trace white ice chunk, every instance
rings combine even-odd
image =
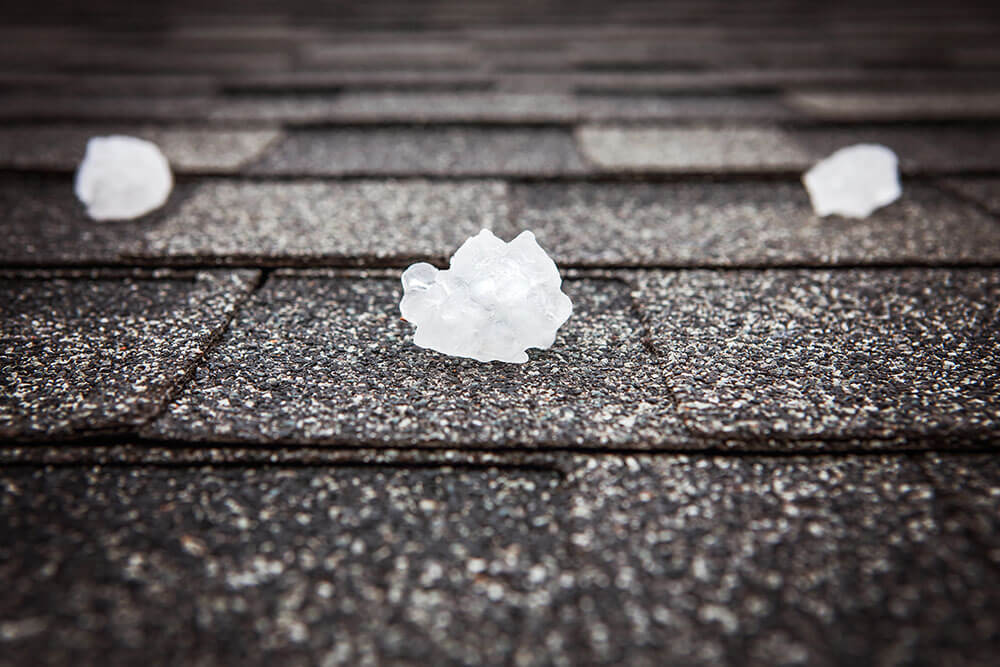
[[[160,207],[165,203],[172,189],[173,179],[167,159],[154,143],[134,137],[113,135],[104,137],[93,137],[88,142],[84,158],[76,172],[75,191],[77,196],[87,207],[87,213],[93,219],[102,221],[134,219]]]
[[[865,218],[877,209],[893,202],[901,196],[897,156],[890,148],[875,144],[858,144],[838,150],[812,167],[802,178],[808,191],[814,211],[820,216],[835,214],[853,218]]]
[[[570,316],[573,308],[569,297],[561,291],[561,278],[554,262],[538,244],[532,232],[524,231],[508,244],[484,229],[476,236],[469,238],[451,257],[449,270],[440,270],[426,263],[413,264],[402,275],[404,293],[400,306],[401,315],[417,327],[414,338],[415,345],[454,356],[468,357],[481,361],[501,361],[519,363],[528,362],[527,347],[546,349],[553,344],[557,330]]]

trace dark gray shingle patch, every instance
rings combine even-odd
[[[0,277],[0,365],[4,390],[0,399],[0,437],[24,439],[63,437],[134,427],[152,417],[175,386],[225,326],[232,312],[258,277],[254,271],[210,272],[183,275],[160,271],[156,273],[97,274],[69,279],[11,274]]]
[[[469,237],[485,227],[508,239],[515,235],[508,222],[507,185],[498,181],[451,183],[432,183],[424,181],[379,181],[340,183],[301,181],[287,183],[214,180],[200,185],[190,198],[162,224],[148,230],[141,254],[149,258],[272,259],[332,259],[354,263],[404,263],[414,258],[445,259]]]
[[[962,195],[980,204],[996,215],[1000,215],[1000,178],[987,178],[973,178],[951,179],[945,182],[945,186]]]
[[[1000,93],[991,91],[983,92],[960,92],[944,90],[932,92],[866,91],[816,91],[792,93],[785,98],[791,107],[812,118],[830,121],[892,121],[982,119],[1000,119]]]
[[[579,173],[587,171],[569,131],[556,128],[529,129],[479,128],[381,128],[320,130],[290,132],[279,145],[267,152],[251,170],[256,174],[339,175],[450,175],[458,176],[481,175],[553,175]]]
[[[932,68],[922,70],[911,67],[893,68],[866,68],[858,66],[838,67],[783,67],[727,68],[712,70],[646,72],[630,70],[599,72],[585,72],[563,75],[558,78],[574,90],[586,92],[607,93],[719,91],[775,91],[791,87],[831,89],[869,87],[877,89],[887,86],[897,89],[925,90],[946,87],[960,87],[971,89],[995,87],[997,72]],[[503,77],[504,87],[512,90],[522,86],[531,86],[551,74],[507,75]]]
[[[206,116],[212,105],[212,98],[193,96],[132,95],[127,96],[95,95],[81,95],[73,96],[62,93],[53,95],[10,95],[0,97],[0,120],[31,121],[61,121],[65,120],[82,121],[198,121]]]
[[[116,95],[129,96],[140,95],[167,96],[208,94],[216,91],[217,83],[215,77],[209,75],[191,74],[176,75],[164,74],[73,74],[42,72],[6,71],[0,73],[0,86],[12,91],[69,95]]]
[[[899,157],[901,171],[913,173],[944,173],[973,170],[995,170],[1000,168],[1000,125],[966,126],[959,124],[947,124],[922,127],[893,126],[881,127],[853,127],[802,129],[790,132],[793,139],[800,148],[817,159],[824,157],[842,147],[860,143],[883,144],[894,150]]]
[[[696,184],[637,184],[521,185],[512,189],[514,220],[518,226],[533,230],[559,262],[586,265],[690,266],[695,265],[761,265],[962,262],[1000,262],[1000,223],[970,206],[929,186],[906,185],[902,200],[862,221],[835,217],[822,219],[814,215],[803,187],[796,183],[700,183]]]
[[[75,197],[72,180],[67,178],[42,178],[26,176],[5,178],[0,181],[0,226],[0,262],[11,264],[115,263],[124,252],[137,251],[143,231],[155,224],[159,217],[156,213],[137,221],[108,223],[96,222],[86,216],[85,208]]]
[[[792,458],[608,457],[594,459],[571,476],[565,485],[574,489],[572,511],[560,527],[570,538],[580,567],[573,582],[587,649],[609,664],[821,664],[942,663],[988,665],[998,649],[1000,599],[996,532],[982,533],[980,542],[940,514],[938,494],[912,459],[897,457]],[[969,512],[968,521],[996,526],[1000,473],[992,457],[962,457],[959,473],[985,464],[987,484],[966,489],[966,477],[958,473],[946,483]]]
[[[88,139],[97,135],[122,134],[140,137],[156,143],[166,155],[174,172],[225,173],[239,171],[242,165],[255,158],[280,136],[279,131],[262,129],[254,130],[232,130],[176,127],[166,128],[114,125],[10,125],[0,129],[0,168],[48,171],[74,171],[83,157]]]
[[[227,78],[222,85],[223,89],[232,92],[308,93],[337,91],[341,89],[370,90],[485,90],[493,85],[494,79],[491,75],[473,72],[459,71],[429,72],[400,69],[381,71],[294,71],[275,73],[260,73],[244,74]]]
[[[8,535],[0,549],[9,585],[0,603],[6,657],[16,662],[87,663],[98,657],[107,665],[134,664],[157,654],[188,663],[225,664],[252,653],[252,663],[308,664],[323,654],[325,664],[504,664],[518,651],[534,655],[550,632],[561,633],[552,603],[562,594],[558,577],[566,559],[557,534],[555,496],[559,477],[553,473],[509,470],[239,469],[145,469],[88,472],[78,469],[0,472],[0,488],[7,489],[0,511]],[[567,639],[552,654],[570,654],[574,644]]]
[[[813,438],[888,437],[907,434],[922,435],[974,434],[995,439],[1000,429],[1000,297],[1000,272],[991,270],[910,270],[673,272],[639,273],[638,303],[687,424],[697,433],[760,439],[770,437]]]
[[[989,457],[698,458],[670,456],[565,457],[566,475],[527,469],[262,468],[13,468],[0,473],[0,514],[9,539],[0,544],[0,567],[9,588],[0,601],[5,656],[15,662],[132,664],[153,654],[222,665],[251,653],[259,662],[350,664],[394,662],[432,664],[842,664],[913,663],[989,665],[996,656],[1000,584],[996,556],[1000,471]],[[946,466],[955,473],[930,481],[925,465]]]
[[[478,362],[441,355],[412,345],[412,326],[400,319],[398,305],[402,290],[397,280],[352,280],[288,274],[272,277],[242,310],[219,346],[160,418],[145,431],[150,436],[184,440],[425,446],[429,445],[557,447],[635,447],[684,441],[684,433],[675,417],[665,378],[643,346],[626,286],[613,281],[566,282],[565,289],[574,301],[575,312],[548,351],[529,350],[531,361],[522,365]]]

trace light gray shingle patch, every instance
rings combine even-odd
[[[802,271],[658,272],[638,275],[637,301],[686,422],[695,432],[709,436],[815,438],[970,435],[995,439],[1000,429],[1000,296],[1000,271],[909,269],[901,270]],[[948,447],[954,442],[944,439],[939,446]]]
[[[300,124],[331,122],[337,118],[338,95],[333,93],[319,95],[315,94],[310,95],[294,94],[283,95],[267,94],[233,96],[220,98],[215,105],[210,115],[211,120],[242,123],[249,122]]]
[[[251,171],[258,174],[335,175],[433,175],[478,176],[506,175],[541,176],[582,173],[587,170],[577,151],[571,133],[561,128],[432,128],[423,129],[397,128],[312,130],[292,132],[276,147],[267,152]]]
[[[138,251],[143,231],[150,229],[161,219],[162,213],[154,213],[137,221],[106,223],[95,222],[86,216],[85,207],[75,198],[72,181],[69,177],[47,178],[26,175],[22,177],[12,176],[0,179],[0,237],[4,238],[0,246],[0,263],[14,264],[73,264],[116,263],[123,254]],[[176,199],[184,195],[176,190],[171,197]]]
[[[667,388],[668,382],[644,347],[626,286],[613,281],[566,282],[565,289],[574,301],[575,311],[550,350],[530,350],[528,364],[487,364],[445,356],[412,346],[412,326],[400,319],[398,305],[402,290],[396,280],[326,278],[314,273],[309,279],[286,275],[272,277],[242,311],[215,352],[157,422],[146,429],[149,436],[184,440],[425,446],[432,445],[550,447],[643,447],[655,443],[678,443],[684,440]]]
[[[141,255],[152,258],[266,259],[325,259],[351,263],[405,264],[415,258],[444,261],[470,236],[486,228],[509,240],[515,235],[508,222],[507,186],[499,181],[436,183],[421,181],[376,181],[344,183],[301,181],[289,183],[213,180],[200,185],[191,197],[161,224],[148,230]]]
[[[793,108],[812,118],[831,121],[882,121],[980,119],[1000,119],[1000,92],[959,92],[946,90],[933,92],[863,91],[817,91],[789,93],[786,98],[787,103]]]
[[[74,436],[137,426],[152,417],[172,390],[228,322],[230,315],[257,279],[257,271],[179,273],[159,272],[154,274],[137,272],[64,279],[40,276],[21,278],[12,273],[0,278],[0,361],[4,391],[0,400],[0,438],[30,439]]]
[[[280,132],[273,130],[233,130],[194,128],[166,128],[113,125],[88,126],[82,125],[26,125],[0,127],[0,168],[28,170],[74,171],[83,157],[87,141],[92,135],[123,134],[140,137],[156,143],[166,155],[174,172],[223,173],[237,171],[246,163],[252,160],[280,137]]]
[[[995,214],[1000,215],[1000,178],[982,177],[984,178],[972,178],[950,179],[943,184],[954,191],[980,204]]]
[[[875,126],[783,129],[771,126],[641,126],[587,125],[576,130],[582,153],[602,170],[617,172],[689,173],[799,173],[839,148],[858,143],[879,143],[891,148],[899,155],[901,171],[911,173],[942,173],[1000,168],[1000,129],[992,127],[973,128],[954,125],[921,127]]]
[[[516,186],[512,192],[513,219],[521,227],[532,229],[559,262],[581,265],[683,266],[714,265],[722,266],[827,264],[1000,262],[1000,223],[958,199],[925,185],[906,185],[903,199],[861,221],[837,217],[819,218],[813,213],[804,188],[798,183],[699,183],[695,184],[549,184]]]
[[[593,458],[570,476],[565,485],[574,490],[572,508],[560,528],[570,536],[580,567],[573,581],[585,643],[582,650],[609,664],[824,664],[923,662],[988,665],[997,649],[1000,571],[997,559],[998,470],[992,457],[957,457],[956,470],[965,474],[983,463],[990,468],[986,484],[966,489],[967,477],[960,473],[946,481],[968,515],[953,523],[941,515],[940,489],[929,484],[915,461],[901,457],[782,458],[608,457]],[[993,532],[980,531],[981,542],[963,529],[962,521],[993,527]]]
[[[340,120],[347,122],[489,122],[505,123],[570,122],[580,118],[580,109],[572,95],[544,93],[532,94],[515,94],[466,92],[468,93],[393,93],[389,94],[367,93],[344,94],[338,101],[337,114]]]
[[[10,468],[0,473],[0,515],[9,537],[0,547],[8,591],[0,600],[6,655],[13,662],[88,662],[97,655],[105,665],[131,664],[151,654],[175,656],[178,661],[227,662],[249,652],[261,660],[299,665],[326,655],[328,664],[658,664],[913,663],[989,665],[996,655],[1000,596],[997,525],[999,472],[993,458],[983,457],[792,457],[564,456],[566,474],[519,468],[188,468]],[[927,466],[953,473],[929,479]]]
[[[642,127],[584,126],[576,132],[582,153],[599,168],[607,171],[684,173],[689,172],[780,172],[797,171],[812,161],[808,153],[798,147],[787,133],[775,127]]]
[[[316,68],[328,70],[340,68],[351,69],[427,69],[432,71],[446,69],[476,69],[480,64],[477,51],[462,40],[460,35],[444,35],[439,39],[425,38],[413,33],[400,32],[395,34],[383,34],[375,33],[328,41],[315,41],[304,44],[299,50],[299,57],[304,69]]]
[[[472,92],[360,92],[321,96],[283,96],[269,95],[237,97],[220,102],[212,113],[212,118],[231,121],[252,121],[298,123],[332,123],[355,124],[388,123],[567,123],[585,120],[646,120],[723,118],[745,120],[779,119],[789,117],[789,112],[774,99],[757,97],[631,95],[627,96],[576,95],[547,91],[534,93]]]

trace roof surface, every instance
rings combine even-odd
[[[1000,649],[1000,55],[1000,16],[989,3],[776,2],[446,3],[180,2],[159,9],[105,0],[81,15],[73,2],[18,8],[0,28],[0,580],[0,664],[760,664],[994,664]],[[507,240],[528,228],[558,262],[576,309],[550,350],[530,350],[527,365],[484,364],[416,348],[398,310],[401,269],[421,259],[443,265],[462,241],[485,227]],[[135,222],[93,223],[72,194],[73,175],[89,136],[128,133],[160,144],[178,180],[167,206]],[[904,197],[865,220],[815,217],[800,182],[801,171],[842,145],[883,142],[901,156]]]

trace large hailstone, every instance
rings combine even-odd
[[[808,191],[814,211],[820,216],[835,214],[853,218],[865,218],[877,209],[893,202],[901,196],[897,156],[892,150],[884,146],[873,144],[858,144],[838,150],[812,167],[802,178]]]
[[[440,270],[427,263],[412,264],[402,275],[404,294],[400,306],[402,316],[417,327],[413,340],[416,345],[454,356],[468,357],[481,361],[500,361],[520,363],[528,362],[527,347],[546,349],[553,344],[557,330],[570,316],[573,308],[569,297],[561,291],[561,279],[555,263],[538,244],[532,232],[524,231],[508,244],[484,229],[476,236],[469,238],[451,258],[449,270]]]
[[[155,144],[135,137],[113,135],[104,137],[93,137],[88,142],[84,158],[76,173],[75,190],[77,196],[87,207],[87,214],[95,220],[104,221],[134,219],[158,208],[165,203],[172,189],[173,179],[167,159]]]

